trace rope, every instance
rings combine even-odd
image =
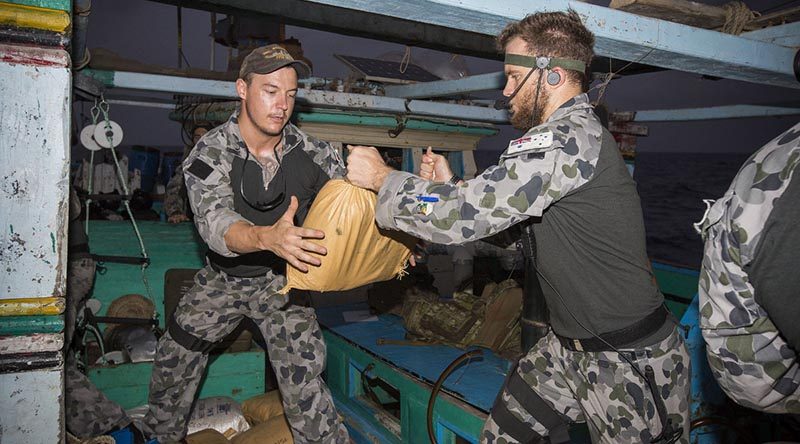
[[[116,169],[117,175],[124,195],[129,195],[128,185],[123,177],[116,150],[112,142],[111,134],[107,130],[106,135]],[[143,259],[147,259],[148,255],[139,229],[130,207],[128,199],[124,199],[122,202],[129,217],[137,238]],[[148,297],[155,307],[155,301],[152,295],[145,271],[147,264],[145,261],[141,266],[141,271],[144,285]],[[105,122],[106,128],[110,128],[109,109],[108,104],[101,95],[101,100],[99,108],[102,113]],[[157,319],[157,309],[153,315],[153,319]]]
[[[410,62],[411,56],[411,47],[406,45],[405,50],[405,51],[400,63],[399,71],[404,74]]]
[[[93,149],[90,153],[88,188],[88,195],[93,195],[94,158],[95,152]],[[87,237],[89,234],[89,229],[90,205],[92,201],[89,197],[86,201],[85,222],[85,230]],[[98,102],[95,98],[95,103],[91,110],[92,121],[92,125],[96,126],[99,115]]]
[[[746,25],[758,15],[757,13],[749,9],[745,3],[741,1],[733,1],[723,5],[725,12],[725,22],[720,30],[720,32],[736,35],[738,35],[742,33]]]
[[[594,101],[593,106],[597,106],[601,101],[602,98],[605,93],[606,89],[612,80],[620,73],[633,64],[641,62],[649,56],[655,49],[655,47],[653,47],[645,54],[634,61],[631,61],[613,73],[611,69],[612,63],[610,58],[609,61],[609,72],[605,74],[603,80],[597,85],[591,88],[587,92],[587,94],[595,89],[599,89],[598,98]]]

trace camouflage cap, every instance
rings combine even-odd
[[[262,74],[267,74],[277,70],[286,66],[292,65],[298,74],[298,78],[306,78],[310,76],[311,70],[307,64],[299,60],[295,60],[286,49],[281,46],[276,44],[266,46],[257,48],[246,56],[241,65],[238,77],[244,79],[249,73]]]

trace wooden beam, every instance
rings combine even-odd
[[[574,10],[581,16],[587,28],[596,35],[595,51],[598,55],[643,63],[655,66],[724,78],[795,88],[800,88],[793,69],[794,49],[717,32],[636,15],[579,1],[553,0],[546,2],[532,2],[528,0],[506,0],[502,2],[487,2],[483,0],[305,0],[307,4],[323,4],[382,16],[401,17],[407,20],[492,36],[497,34],[511,21],[518,20],[531,13],[540,12]]]
[[[756,28],[779,25],[794,22],[800,20],[800,6],[795,6],[797,7],[788,8],[760,16],[753,20],[750,24]]]
[[[609,5],[610,8],[626,12],[692,26],[708,29],[718,28],[724,24],[726,19],[725,8],[686,0],[612,0]]]

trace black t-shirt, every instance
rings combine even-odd
[[[754,288],[755,301],[764,308],[781,334],[795,351],[800,351],[800,267],[796,264],[800,249],[800,229],[797,225],[800,220],[800,179],[793,178],[780,198],[776,200],[762,232],[762,238],[758,245],[752,261],[744,267]]]

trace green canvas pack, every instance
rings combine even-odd
[[[476,296],[468,292],[455,292],[452,300],[440,300],[437,295],[424,293],[409,295],[404,302],[402,313],[406,329],[410,338],[451,345],[460,348],[471,346],[479,346],[489,348],[503,355],[512,355],[520,350],[520,328],[519,321],[522,304],[522,290],[514,280],[507,280],[497,284],[491,283],[486,286],[481,296]]]

